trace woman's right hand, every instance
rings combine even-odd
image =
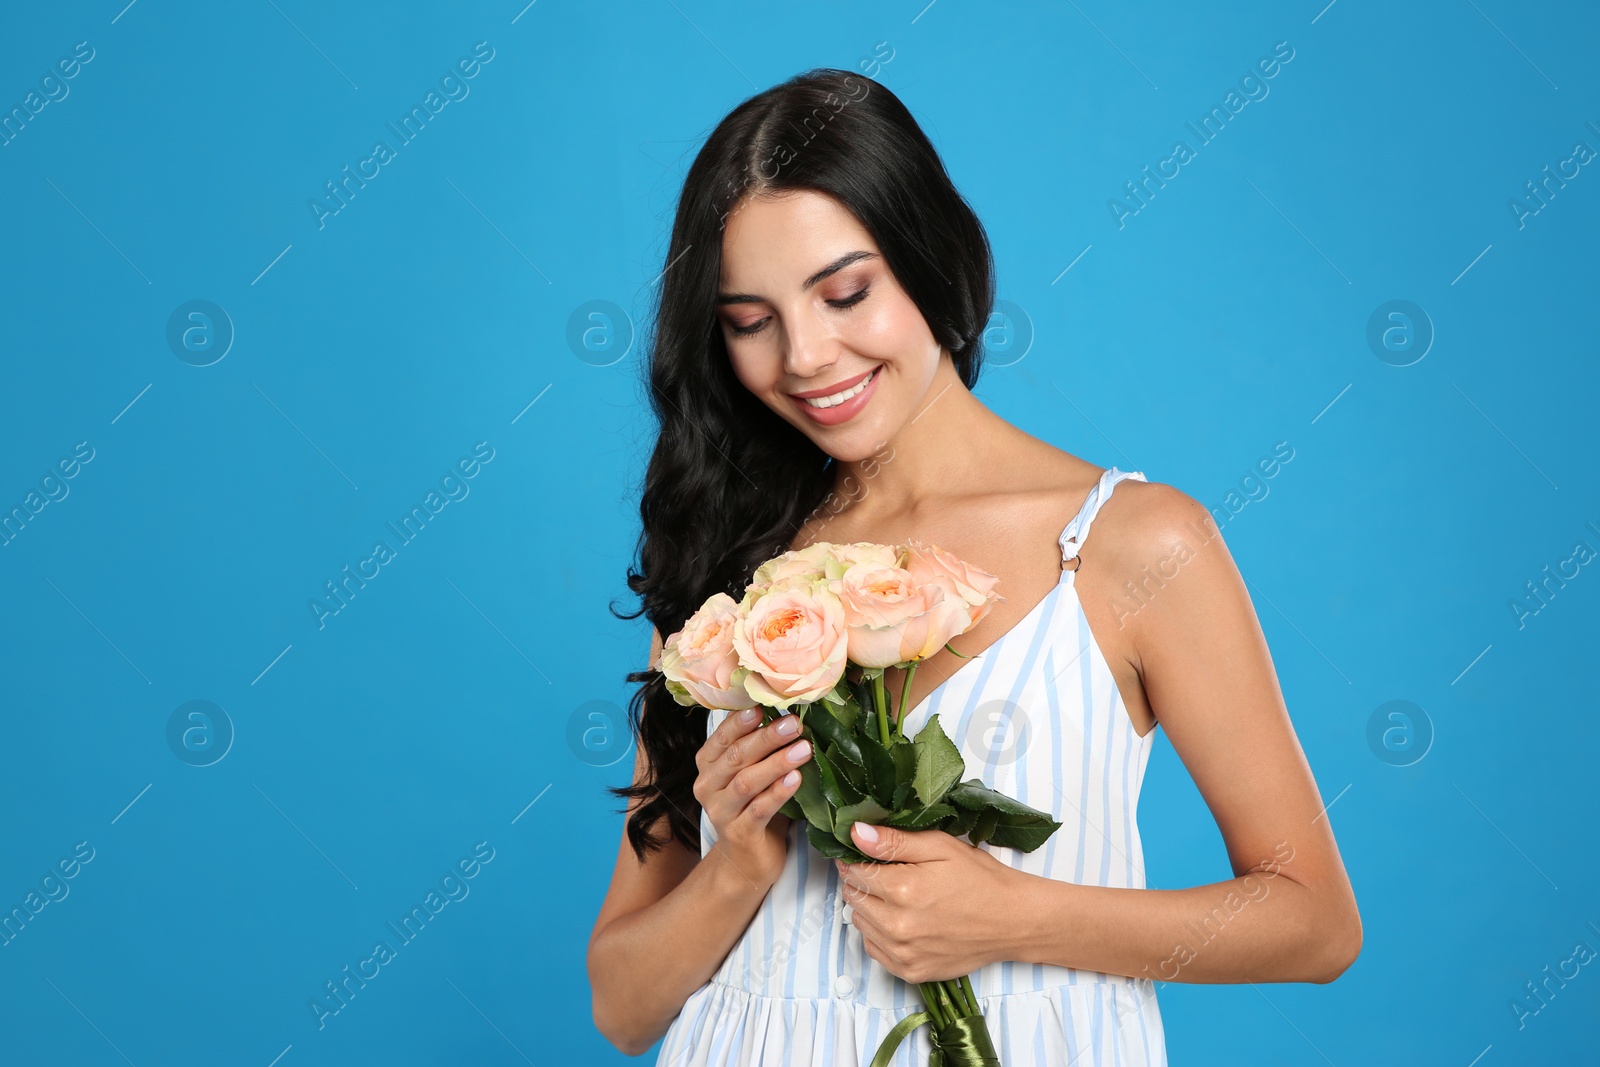
[[[696,753],[698,772],[692,791],[716,831],[716,847],[747,880],[769,888],[780,876],[787,857],[787,833],[792,820],[777,811],[795,792],[800,782],[798,767],[810,758],[810,743],[799,739],[800,719],[790,712],[761,726],[762,709],[754,708],[748,722],[741,712],[729,712]],[[793,771],[793,782],[784,780]]]

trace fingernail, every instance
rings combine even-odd
[[[867,823],[857,822],[852,825],[859,833],[862,839],[870,843],[875,843],[878,839],[878,833],[875,827]]]
[[[810,752],[810,742],[801,740],[789,748],[787,752],[787,759],[792,762],[798,763],[804,760]]]
[[[798,730],[799,726],[797,717],[791,714],[786,714],[778,720],[776,729],[779,734],[787,736],[793,734]]]
[[[758,717],[758,710],[754,708],[742,710],[739,714],[739,721],[746,724],[753,722]]]

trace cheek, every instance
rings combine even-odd
[[[758,394],[771,384],[771,374],[762,361],[746,349],[737,352],[732,345],[728,347],[730,364],[735,377],[744,388]]]
[[[851,329],[852,342],[867,354],[881,358],[906,358],[907,354],[918,349],[931,339],[931,334],[916,305],[902,295],[895,299],[883,301],[869,313],[854,320]]]
[[[905,341],[912,326],[912,319],[901,304],[884,302],[867,314],[861,315],[852,321],[852,328],[859,340],[872,344],[876,347],[893,348],[897,343]]]

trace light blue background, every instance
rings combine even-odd
[[[1519,1028],[1510,1002],[1582,942],[1600,950],[1595,814],[1597,568],[1585,566],[1520,627],[1509,602],[1583,543],[1600,550],[1594,356],[1600,164],[1588,164],[1520,227],[1508,203],[1581,142],[1600,149],[1599,22],[1590,7],[1467,2],[1119,6],[1102,2],[758,5],[731,2],[354,4],[253,0],[231,5],[115,0],[3,14],[0,109],[8,113],[81,40],[95,56],[0,152],[6,254],[0,258],[0,508],[16,507],[80,440],[95,456],[0,552],[5,744],[0,906],[15,907],[83,840],[95,855],[0,952],[5,1062],[95,1064],[620,1063],[593,1025],[583,955],[622,831],[604,787],[627,780],[624,673],[643,664],[649,625],[618,620],[652,426],[641,403],[639,350],[574,351],[568,320],[591,299],[645,314],[683,175],[705,134],[739,101],[812,65],[845,67],[893,51],[878,77],[914,111],[990,231],[1008,316],[978,395],[1011,422],[1095,463],[1137,469],[1216,508],[1278,441],[1295,455],[1226,526],[1363,910],[1365,949],[1335,985],[1161,986],[1159,996],[1174,1064],[1552,1063],[1594,1055],[1600,968],[1587,965]],[[1179,760],[1159,733],[1140,811],[1151,885],[1176,888],[1230,877],[1219,833]],[[1280,40],[1295,53],[1256,99],[1120,229],[1107,205],[1208,111]],[[482,40],[495,52],[466,87],[321,229],[309,204]],[[320,1030],[309,1004],[482,841],[494,853],[453,901]],[[481,441],[494,459],[320,628],[309,605]],[[1419,363],[1394,367],[1367,346],[1368,317],[1396,298],[1420,305],[1437,336]],[[237,334],[224,359],[197,368],[168,347],[167,320],[191,299],[220,305]],[[210,767],[188,766],[167,743],[168,720],[189,700],[213,701],[233,725],[231,749]],[[1393,767],[1368,742],[1368,720],[1390,699],[1420,706],[1434,737],[1420,762]]]

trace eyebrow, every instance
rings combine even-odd
[[[807,291],[820,282],[848,266],[863,260],[879,258],[877,254],[866,250],[855,250],[841,256],[803,281],[801,285],[801,291]],[[718,293],[715,303],[719,306],[738,303],[750,303],[763,302],[765,298],[753,294],[737,293]]]

